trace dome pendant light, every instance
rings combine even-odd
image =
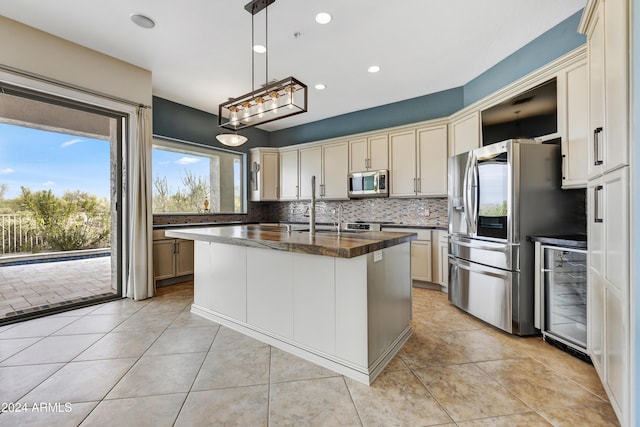
[[[242,135],[226,133],[216,135],[216,139],[221,143],[225,145],[234,147],[239,146],[247,142],[248,138]]]

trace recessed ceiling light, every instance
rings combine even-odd
[[[373,65],[369,67],[368,70],[369,73],[376,73],[380,71],[380,67],[376,65]]]
[[[130,15],[130,19],[137,25],[143,28],[148,29],[154,28],[156,26],[156,22],[150,17],[143,14],[135,13],[137,14],[134,14]]]
[[[321,12],[317,14],[315,18],[316,22],[320,24],[326,24],[332,21],[332,17],[329,13],[323,12]]]
[[[326,89],[326,85],[321,83],[315,85],[315,89],[319,90],[323,90]]]
[[[261,45],[254,45],[253,48],[254,52],[259,53],[265,53],[267,50],[265,46]]]

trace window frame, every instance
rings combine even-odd
[[[172,216],[187,215],[191,216],[198,215],[245,215],[248,213],[247,162],[247,154],[243,152],[237,151],[186,140],[155,134],[152,135],[151,160],[150,164],[151,168],[152,215],[165,216]],[[192,151],[192,155],[200,155],[206,157],[210,157],[216,152],[235,155],[240,157],[240,171],[241,211],[235,212],[153,212],[153,153],[154,147],[165,142],[167,148],[173,148],[177,150],[184,146],[186,150]],[[157,140],[160,144],[156,144]]]

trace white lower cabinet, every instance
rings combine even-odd
[[[411,267],[412,279],[421,281],[430,282],[432,281],[432,264],[431,266],[432,250],[431,241],[415,240],[411,244],[411,260],[412,262]]]
[[[285,256],[277,251],[268,251],[252,248],[247,248],[247,265],[251,267],[247,269],[247,323],[259,327],[284,338],[293,339],[293,297],[294,293],[293,286],[293,272],[290,267],[293,261],[293,252]]]
[[[417,238],[411,242],[411,278],[415,281],[433,283],[444,286],[441,281],[440,266],[440,251],[437,238],[442,231],[427,229],[413,228],[383,227],[381,231],[416,233]]]
[[[194,300],[199,304],[224,315],[245,322],[247,321],[247,288],[246,284],[247,272],[247,247],[237,246],[195,241],[194,283],[210,283],[215,278],[215,285],[205,286],[194,286]]]
[[[295,285],[293,291],[293,332],[295,341],[315,349],[331,354],[335,354],[335,323],[336,319],[335,306],[334,259],[329,257],[301,254],[295,253],[294,257],[293,270],[293,278]]]
[[[614,409],[621,418],[630,403],[630,379],[628,373],[630,362],[630,337],[629,240],[629,167],[623,167],[589,182],[587,190],[589,253],[588,259],[589,307],[588,322],[589,338],[588,347],[594,365],[599,374]]]
[[[443,291],[448,291],[448,265],[449,267],[448,258],[448,235],[446,231],[438,231],[437,233],[438,237],[437,241],[438,249],[437,253],[438,255],[437,259],[438,269],[438,282],[442,287]]]
[[[195,246],[194,303],[190,309],[194,313],[361,382],[369,385],[392,359],[411,335],[411,311],[410,244],[406,242],[352,258],[341,258],[209,242],[197,240]]]
[[[175,277],[175,239],[162,239],[160,240],[154,240],[153,247],[153,263],[154,281]]]
[[[154,281],[188,275],[194,273],[194,252],[193,241],[181,239],[164,238],[164,230],[157,230],[154,232],[153,249],[153,267]]]

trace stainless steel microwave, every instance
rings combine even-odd
[[[367,197],[389,197],[389,170],[373,170],[375,171],[354,172],[348,174],[348,194],[350,198]]]

